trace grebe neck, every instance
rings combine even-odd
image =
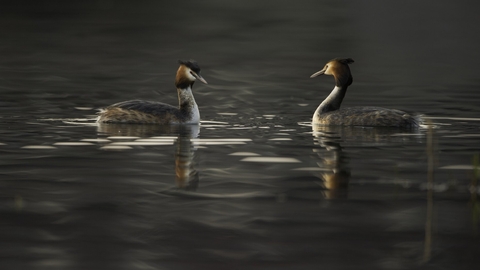
[[[347,65],[345,65],[340,68],[334,69],[331,75],[333,75],[335,80],[335,86],[327,98],[320,104],[315,113],[317,115],[328,112],[333,111],[340,109],[341,104],[345,96],[347,89],[353,82],[353,78]]]
[[[316,115],[340,109],[341,104],[345,96],[348,85],[338,86],[337,84],[329,95],[318,107],[315,113]]]
[[[179,108],[182,113],[191,117],[190,121],[194,122],[198,122],[200,119],[199,109],[194,98],[192,91],[192,87],[193,83],[184,88],[177,87],[178,96],[179,104]]]

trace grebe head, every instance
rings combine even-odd
[[[184,89],[188,87],[188,86],[192,86],[195,81],[198,80],[202,82],[203,83],[208,84],[207,82],[200,74],[201,69],[200,68],[196,61],[192,60],[187,61],[183,61],[179,60],[180,67],[177,71],[176,77],[175,84],[178,88]]]
[[[354,63],[354,59],[348,58],[344,59],[336,58],[331,60],[325,65],[323,69],[311,75],[310,78],[313,78],[322,75],[333,75],[336,82],[336,86],[348,86],[353,83],[353,78],[350,71],[348,64]]]

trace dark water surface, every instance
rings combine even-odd
[[[435,5],[413,1],[389,2],[383,1],[206,1],[131,1],[88,1],[75,4],[63,1],[1,3],[0,26],[0,269],[476,269],[480,264],[478,162],[480,131],[480,84],[478,64],[480,60],[477,7],[449,1],[435,1]],[[354,81],[342,106],[375,105],[426,114],[435,124],[431,138],[425,128],[414,132],[389,129],[326,127],[313,131],[309,122],[315,109],[333,87],[333,77],[308,78],[333,57],[352,57],[356,62],[351,65]],[[177,103],[173,81],[178,59],[196,58],[209,85],[195,84],[194,93],[203,118],[201,127],[165,127],[138,125],[96,125],[93,120],[97,109],[112,103],[135,98]],[[432,183],[427,184],[429,163],[434,169]],[[427,152],[429,137],[434,141]]]

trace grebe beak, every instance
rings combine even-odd
[[[313,78],[324,74],[326,70],[324,69],[321,70],[311,75],[310,78]]]
[[[206,80],[200,75],[192,71],[191,73],[194,77],[200,81],[205,84],[208,84]]]

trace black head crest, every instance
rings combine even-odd
[[[344,64],[349,64],[354,63],[354,60],[352,58],[348,58],[342,59],[337,58],[336,60],[341,63]]]
[[[184,65],[192,70],[196,73],[198,74],[200,71],[201,70],[198,64],[195,60],[190,60],[186,61],[178,60],[179,64]]]

